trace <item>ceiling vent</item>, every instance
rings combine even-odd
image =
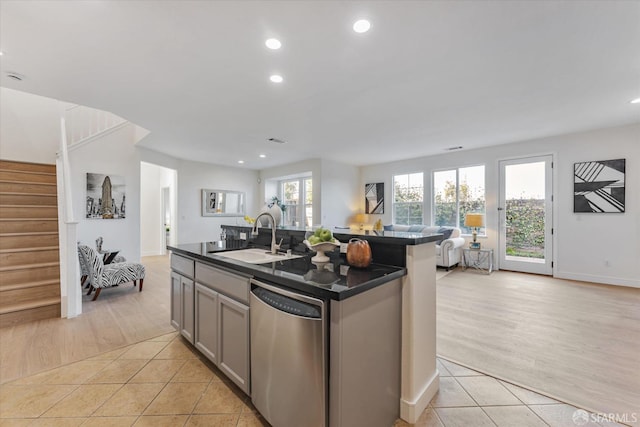
[[[24,78],[24,76],[18,73],[12,72],[6,72],[6,75],[7,77],[17,81],[22,81]]]
[[[273,138],[268,138],[268,141],[271,142],[280,144],[284,144],[286,142],[280,139],[276,138],[271,137]]]
[[[445,147],[445,151],[454,151],[463,149],[463,146],[455,146],[446,148]]]

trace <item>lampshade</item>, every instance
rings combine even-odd
[[[481,213],[467,213],[465,217],[465,220],[464,225],[467,227],[483,227],[485,224],[485,215]]]
[[[355,222],[360,224],[366,222],[367,219],[365,214],[361,213],[355,215]]]

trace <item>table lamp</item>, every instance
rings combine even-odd
[[[355,221],[359,226],[359,230],[363,230],[364,228],[364,224],[366,221],[366,215],[362,213],[360,213],[355,215]]]
[[[468,213],[465,215],[465,219],[464,226],[473,228],[472,234],[473,238],[471,245],[470,243],[470,248],[479,249],[481,244],[477,241],[477,234],[478,228],[485,226],[485,215],[482,213]]]

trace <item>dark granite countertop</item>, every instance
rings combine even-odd
[[[294,254],[303,256],[296,258],[285,258],[280,261],[261,264],[252,264],[220,256],[223,251],[242,249],[235,243],[232,248],[228,247],[225,241],[173,245],[166,247],[177,254],[187,256],[206,263],[236,271],[238,273],[250,275],[259,280],[300,291],[309,295],[325,299],[342,300],[366,291],[406,275],[406,268],[372,263],[368,268],[361,269],[348,266],[345,259],[336,251],[329,253],[330,262],[322,264],[315,264],[310,259],[316,254],[312,252]]]
[[[358,230],[347,228],[334,227],[331,228],[333,235],[341,241],[347,242],[351,238],[362,238],[370,242],[378,242],[387,244],[402,245],[418,245],[438,241],[442,239],[444,235],[435,233],[430,234],[413,232],[385,231],[363,230]],[[276,230],[305,233],[313,230],[311,228],[284,226],[279,226]],[[223,228],[234,228],[251,229],[250,225],[222,225]]]

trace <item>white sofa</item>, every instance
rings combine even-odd
[[[441,233],[446,230],[452,230],[449,237],[436,244],[436,266],[443,267],[449,269],[453,266],[459,264],[462,260],[462,249],[465,243],[465,239],[461,237],[461,230],[456,227],[435,226],[417,225],[391,225],[383,227],[385,230],[392,231],[412,232],[428,234],[437,233]]]

